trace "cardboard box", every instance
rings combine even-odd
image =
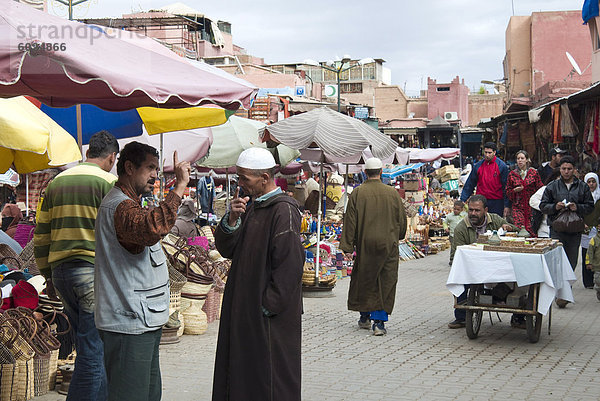
[[[415,204],[420,205],[424,204],[425,195],[425,191],[406,191],[405,194],[405,199],[409,202]]]
[[[444,176],[443,175],[455,170],[458,170],[452,165],[447,165],[438,169],[437,172],[440,176]]]
[[[440,180],[442,183],[448,181],[453,180],[457,180],[460,178],[460,174],[457,169],[456,171],[452,171],[448,172],[440,177]]]
[[[420,181],[414,180],[407,181],[409,180],[403,182],[403,189],[406,191],[417,191],[421,189]]]

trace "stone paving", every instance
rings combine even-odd
[[[576,302],[565,309],[552,308],[552,334],[547,333],[548,318],[544,318],[540,341],[534,345],[528,342],[525,330],[510,328],[510,314],[500,314],[502,323],[493,315],[493,327],[486,312],[478,339],[468,340],[464,329],[452,330],[446,327],[452,316],[452,296],[444,286],[449,271],[447,251],[418,260],[400,263],[395,311],[387,325],[388,335],[375,337],[357,327],[358,313],[346,311],[346,299],[349,279],[340,280],[331,298],[305,298],[303,324],[303,400],[545,400],[600,400],[600,304],[593,291],[582,287],[578,266],[578,280],[573,287]],[[180,344],[161,346],[161,363],[163,379],[163,401],[186,401],[210,400],[214,357],[218,324],[212,323],[206,334],[199,336],[183,336]],[[62,401],[65,397],[53,392],[35,401]]]

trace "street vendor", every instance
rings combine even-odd
[[[176,184],[159,206],[150,210],[142,208],[140,197],[152,189],[158,173],[159,159],[158,151],[149,145],[137,142],[129,142],[121,151],[117,165],[118,181],[103,199],[99,209],[95,225],[96,252],[94,277],[95,319],[104,347],[104,359],[107,378],[108,400],[159,401],[162,395],[159,350],[162,328],[169,318],[169,278],[166,260],[160,242],[161,237],[167,234],[175,223],[177,209],[188,183],[191,168],[189,162],[179,162],[175,151],[173,163],[176,177]]]
[[[488,230],[497,230],[501,228],[507,231],[516,231],[516,227],[510,224],[502,217],[494,213],[488,213],[487,200],[483,195],[474,195],[469,198],[468,205],[468,214],[462,221],[458,223],[454,231],[454,239],[451,248],[451,252],[450,261],[452,261],[458,246],[471,244],[476,242],[478,235],[484,234]],[[454,309],[455,320],[448,324],[448,328],[455,329],[465,327],[466,310],[462,309]],[[466,299],[468,286],[465,286],[465,291],[458,297],[457,302],[462,302]]]

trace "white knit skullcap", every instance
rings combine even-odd
[[[365,168],[367,170],[372,170],[381,169],[382,167],[382,161],[379,159],[374,157],[366,160],[364,169]]]
[[[236,166],[253,170],[260,170],[269,169],[276,166],[275,160],[272,154],[268,150],[263,148],[254,147],[245,150],[240,154],[237,161]]]

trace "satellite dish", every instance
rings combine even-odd
[[[582,75],[582,71],[573,57],[567,50],[565,53],[565,54],[573,68],[574,71],[578,73],[578,75]]]

